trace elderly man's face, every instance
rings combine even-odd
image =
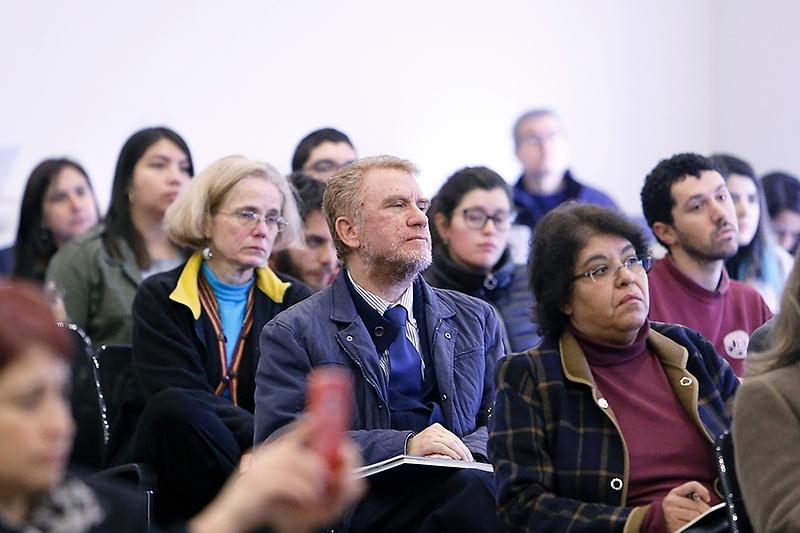
[[[586,336],[607,343],[622,345],[632,342],[647,318],[649,307],[649,290],[646,272],[637,257],[633,245],[625,238],[615,235],[602,234],[593,236],[578,254],[575,266],[575,279],[569,299],[562,311],[569,316],[572,326]]]
[[[413,277],[431,264],[431,242],[426,213],[430,203],[428,199],[423,196],[415,178],[407,172],[396,169],[372,169],[365,174],[361,187],[363,202],[361,212],[357,218],[359,245],[358,251],[361,255],[363,261],[374,269],[389,272],[396,272],[398,278]]]

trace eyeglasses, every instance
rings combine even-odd
[[[263,220],[268,228],[276,229],[279,232],[283,231],[288,225],[287,220],[281,215],[273,213],[268,213],[262,216],[261,214],[252,210],[246,209],[241,211],[226,213],[228,212],[216,212],[219,214],[236,218],[236,219],[241,226],[254,228],[258,225],[259,221]]]
[[[474,207],[462,210],[465,226],[470,229],[477,230],[483,230],[489,220],[493,221],[496,229],[501,230],[505,230],[509,229],[515,220],[517,215],[516,211],[498,211],[493,215],[489,215],[481,208]]]
[[[538,134],[532,134],[524,135],[518,138],[517,139],[517,146],[540,146],[547,142],[552,141],[562,134],[562,131],[551,131]]]
[[[353,162],[349,161],[342,165],[341,165],[334,161],[329,159],[322,159],[314,162],[307,170],[312,170],[316,172],[328,172],[337,170]]]
[[[632,273],[640,274],[649,272],[653,264],[653,258],[647,255],[637,256],[633,255],[623,260],[625,261],[614,269],[608,265],[601,265],[596,267],[589,271],[577,274],[573,276],[573,280],[578,280],[584,278],[589,278],[595,283],[610,279],[615,279],[621,268],[623,268]]]

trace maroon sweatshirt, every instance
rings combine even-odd
[[[729,362],[737,376],[742,377],[749,338],[752,332],[772,317],[772,313],[756,290],[745,284],[730,279],[724,267],[719,285],[715,291],[709,291],[696,283],[682,272],[668,254],[664,259],[657,261],[648,276],[650,291],[650,305],[649,318],[655,321],[681,324],[699,332],[715,346],[717,352]]]
[[[652,504],[641,531],[666,531],[660,503],[670,490],[688,481],[700,481],[712,495],[711,506],[722,501],[712,488],[717,474],[712,443],[684,409],[674,392],[658,357],[646,343],[649,326],[647,321],[640,331],[635,342],[629,346],[617,346],[588,339],[572,329],[585,355],[598,389],[616,418],[627,447],[629,459],[629,486],[626,505],[633,506]]]

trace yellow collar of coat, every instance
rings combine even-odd
[[[191,311],[195,320],[199,319],[201,312],[201,307],[198,289],[198,279],[203,259],[200,252],[195,252],[188,260],[178,280],[176,287],[169,296],[170,300],[187,306]],[[260,291],[276,303],[282,303],[286,292],[291,283],[282,281],[269,267],[255,268],[256,278],[256,285]]]

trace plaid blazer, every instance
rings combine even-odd
[[[612,411],[597,389],[585,357],[574,336],[566,330],[559,339],[546,338],[536,348],[504,358],[498,369],[495,407],[490,423],[489,455],[495,469],[499,515],[511,531],[554,531],[563,532],[638,531],[649,506],[627,507],[626,502],[629,477],[627,447]],[[716,352],[713,346],[697,332],[681,326],[653,322],[647,343],[659,357],[676,396],[712,444],[716,436],[730,426],[729,404],[739,383],[731,368]]]

